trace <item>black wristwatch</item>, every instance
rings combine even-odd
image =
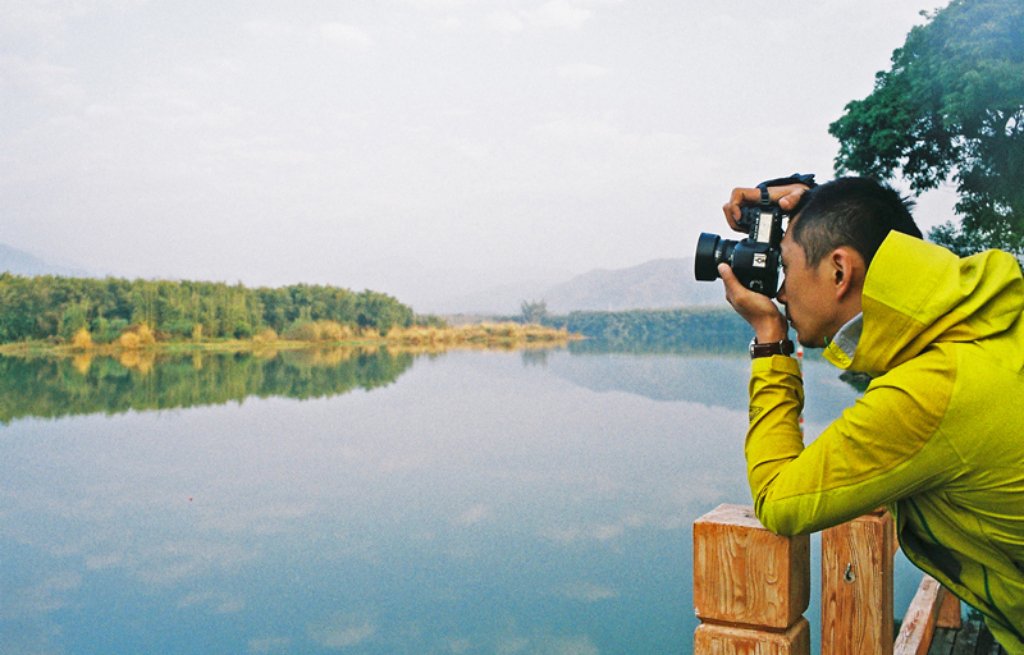
[[[793,342],[787,338],[777,342],[758,343],[755,337],[751,342],[749,346],[749,352],[752,359],[777,355],[791,355],[795,350]]]

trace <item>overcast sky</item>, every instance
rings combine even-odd
[[[531,278],[558,281],[590,269],[627,267],[657,258],[691,256],[699,231],[722,232],[721,206],[732,187],[798,171],[829,179],[838,144],[826,132],[848,101],[864,97],[912,26],[947,0],[809,0],[692,2],[681,0],[357,0],[276,2],[245,0],[87,0],[60,2],[0,0],[0,241],[44,257],[115,275],[223,280],[256,285],[314,282],[385,291],[426,310],[433,299]],[[950,193],[924,199],[917,216],[925,227],[950,219]]]

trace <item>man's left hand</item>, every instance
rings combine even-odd
[[[754,331],[758,343],[778,342],[788,337],[788,327],[785,317],[773,301],[765,295],[751,291],[741,284],[728,264],[720,263],[717,270],[723,281],[726,292],[726,298],[739,315],[750,324]]]

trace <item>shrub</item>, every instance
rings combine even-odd
[[[94,347],[94,343],[90,333],[87,328],[81,327],[74,335],[71,342],[72,349],[79,351],[89,350]]]

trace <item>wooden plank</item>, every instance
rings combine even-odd
[[[893,547],[894,533],[891,516],[880,510],[822,532],[822,597],[821,601],[822,655],[888,655],[892,652],[894,627],[893,610]]]
[[[960,600],[951,592],[947,589],[943,587],[941,604],[937,620],[937,627],[958,629],[962,627],[961,607]]]
[[[695,612],[702,621],[759,627],[777,631],[787,630],[801,618],[809,603],[809,536],[785,537],[775,535],[760,525],[750,506],[722,505],[697,520],[693,525],[694,595]]]
[[[893,649],[893,655],[926,655],[933,637],[944,590],[934,578],[924,575],[917,591],[905,615],[901,629],[896,639]]]

